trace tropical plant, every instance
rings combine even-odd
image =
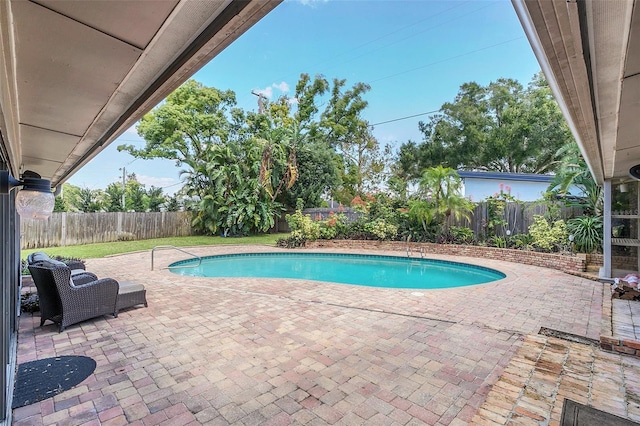
[[[568,220],[567,222],[567,231],[574,236],[575,249],[579,252],[588,253],[602,250],[603,232],[603,222],[601,217],[595,216],[583,216]]]
[[[286,220],[291,230],[291,234],[289,238],[296,243],[300,243],[297,245],[303,245],[307,241],[314,241],[319,238],[321,234],[319,222],[314,222],[310,216],[302,213],[301,209],[297,209],[294,214],[290,214],[286,215]]]
[[[425,218],[431,217],[442,229],[442,233],[447,233],[449,217],[462,218],[468,218],[473,208],[473,203],[469,200],[460,195],[462,186],[462,182],[456,171],[450,168],[440,166],[425,169],[419,183],[419,194],[423,197],[427,199],[427,209],[432,211],[426,214]]]
[[[474,232],[470,229],[466,227],[450,226],[448,231],[451,238],[451,242],[455,244],[473,244],[475,241],[475,236]]]
[[[547,252],[558,251],[566,247],[568,240],[568,234],[565,222],[562,220],[558,220],[551,224],[542,216],[538,215],[534,215],[534,220],[529,229],[529,233],[532,239],[532,246],[540,250]]]
[[[365,223],[364,227],[364,231],[368,233],[372,238],[380,240],[392,240],[397,236],[398,228],[395,224],[389,223],[384,219],[380,218],[370,222]]]
[[[583,209],[585,214],[589,216],[601,216],[603,208],[603,188],[596,183],[583,157],[580,152],[577,144],[574,142],[560,148],[555,155],[560,158],[557,172],[550,183],[548,190],[553,197],[564,199],[566,205],[578,207]]]

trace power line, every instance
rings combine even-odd
[[[481,10],[491,6],[491,4],[489,4],[469,12],[462,14],[456,16],[446,21],[441,22],[436,25],[431,26],[418,32],[416,32],[405,37],[394,41],[385,45],[378,47],[363,53],[359,55],[350,57],[349,59],[339,63],[334,64],[334,69],[336,65],[341,65],[346,63],[351,62],[357,59],[371,54],[383,49],[385,49],[425,33],[446,25],[468,15],[474,14]],[[381,38],[374,40],[375,42]],[[452,8],[447,10],[448,11],[454,8]]]
[[[370,125],[370,127],[374,127],[375,126],[389,123],[399,121],[416,117],[426,115],[433,114],[441,111],[441,109],[437,109],[439,110],[435,110],[421,113],[408,116],[406,116],[394,119],[376,123]]]
[[[418,70],[449,61],[480,52],[486,50],[509,43],[518,40],[522,39],[524,37],[517,37],[505,41],[481,48],[470,51],[457,55],[453,56],[421,66],[410,69],[393,74],[389,75],[369,81],[368,84],[376,82],[401,75]]]

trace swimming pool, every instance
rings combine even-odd
[[[212,277],[243,277],[288,278],[377,287],[415,289],[434,289],[459,287],[485,283],[505,278],[505,274],[489,268],[462,263],[438,260],[373,255],[313,253],[297,253],[261,253],[220,255],[203,257],[199,266],[198,260],[192,259],[175,262],[169,266],[171,272],[185,276]]]

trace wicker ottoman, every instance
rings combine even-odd
[[[117,301],[117,311],[137,305],[142,304],[146,307],[148,306],[146,299],[146,290],[142,284],[127,282],[119,282],[119,289]]]

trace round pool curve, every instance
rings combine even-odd
[[[201,263],[196,259],[181,260],[168,266],[172,272],[184,276],[211,277],[250,277],[299,279],[377,287],[412,289],[435,289],[459,287],[485,283],[505,278],[506,275],[494,269],[457,262],[429,259],[374,255],[319,253],[260,253],[220,255],[203,257]]]

